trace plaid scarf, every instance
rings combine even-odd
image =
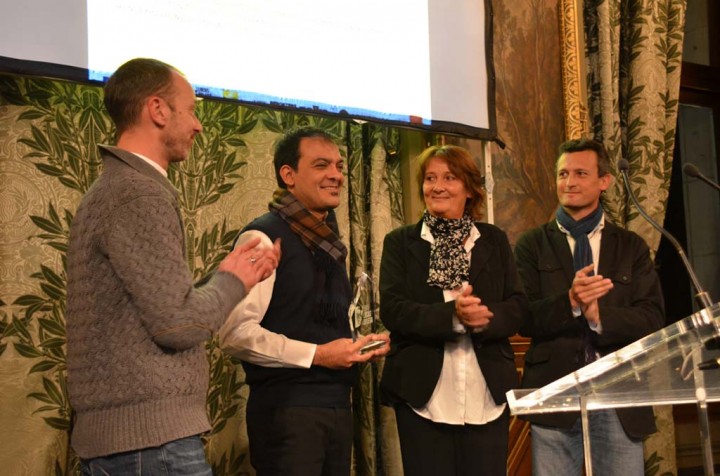
[[[431,246],[431,252],[430,256],[428,284],[445,289],[454,289],[460,286],[464,280],[469,280],[469,265],[467,255],[464,246],[464,241],[469,235],[474,224],[472,219],[467,214],[459,219],[447,219],[433,216],[426,210],[423,216],[423,220],[430,230],[435,241]]]
[[[273,195],[273,201],[269,203],[269,210],[279,215],[301,239],[310,250],[320,249],[328,254],[339,263],[344,263],[348,252],[346,246],[340,241],[336,218],[333,210],[329,211],[325,221],[320,220],[309,212],[296,198],[293,194],[284,189],[277,189]]]
[[[348,253],[344,244],[340,241],[337,223],[334,213],[331,209],[323,222],[309,212],[291,193],[283,189],[277,189],[273,195],[273,200],[269,205],[270,211],[279,215],[300,238],[305,246],[313,253],[313,280],[315,292],[315,322],[338,330],[341,335],[349,336],[348,310],[351,298],[351,289],[344,264]]]

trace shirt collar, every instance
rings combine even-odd
[[[168,174],[166,170],[158,164],[152,160],[145,156],[135,152],[133,152],[133,154],[145,161],[159,172],[165,177],[167,178]]]

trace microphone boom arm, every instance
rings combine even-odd
[[[628,174],[628,163],[626,159],[620,159],[619,168],[623,177],[625,187],[632,201],[639,213],[673,245],[682,260],[697,293],[695,297],[702,308],[708,308],[712,306],[712,302],[708,294],[703,288],[698,279],[682,247],[676,239],[666,230],[654,221],[645,211],[639,203],[635,195],[631,189]]]

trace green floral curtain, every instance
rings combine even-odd
[[[685,7],[685,0],[587,0],[585,6],[585,22],[589,70],[589,105],[593,135],[605,142],[614,165],[621,158],[627,159],[630,165],[631,185],[641,204],[656,221],[663,222],[668,194],[673,155],[678,104]],[[658,232],[645,222],[630,203],[619,177],[608,195],[609,212],[617,223],[635,231],[646,239],[652,250],[657,250],[660,237]]]
[[[593,135],[605,143],[614,165],[621,158],[628,160],[631,186],[641,205],[656,222],[663,224],[671,175],[679,94],[682,47],[686,4],[686,0],[585,0],[584,14],[588,60],[589,106]],[[671,407],[655,408],[659,431],[645,442],[646,474],[676,474],[673,418]],[[640,216],[625,191],[621,176],[616,173],[616,181],[607,194],[605,204],[608,212],[616,223],[634,231],[644,238],[654,253],[659,246],[660,234]]]
[[[103,109],[101,88],[65,82],[0,75],[0,342],[0,458],[4,474],[23,475],[78,474],[78,464],[67,443],[73,414],[67,399],[65,355],[65,258],[69,227],[80,198],[102,170],[96,144],[113,142],[113,128]],[[206,100],[198,106],[198,115],[204,127],[188,160],[171,169],[168,177],[180,191],[185,215],[189,265],[198,280],[214,270],[229,249],[241,226],[265,212],[276,183],[272,162],[273,146],[285,130],[308,124],[326,130],[335,137],[348,161],[347,195],[337,213],[344,241],[351,246],[349,273],[354,277],[365,271],[376,279],[383,236],[402,222],[397,130],[387,128]],[[207,454],[216,475],[254,474],[249,463],[244,414],[248,390],[239,363],[218,350],[216,340],[207,343],[211,380],[208,393],[208,414],[213,428],[206,440]],[[399,453],[392,437],[394,422],[377,400],[378,364],[366,364],[361,370],[361,382],[354,392],[355,426],[354,470],[356,475],[373,475],[399,465]],[[383,330],[370,313],[361,326],[364,332]]]

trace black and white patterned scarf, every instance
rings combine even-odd
[[[423,221],[429,227],[434,239],[431,249],[429,268],[428,284],[445,289],[454,289],[460,286],[462,282],[469,279],[469,264],[464,246],[464,241],[469,235],[474,224],[472,218],[466,214],[461,219],[448,219],[433,216],[426,210],[423,215]]]

